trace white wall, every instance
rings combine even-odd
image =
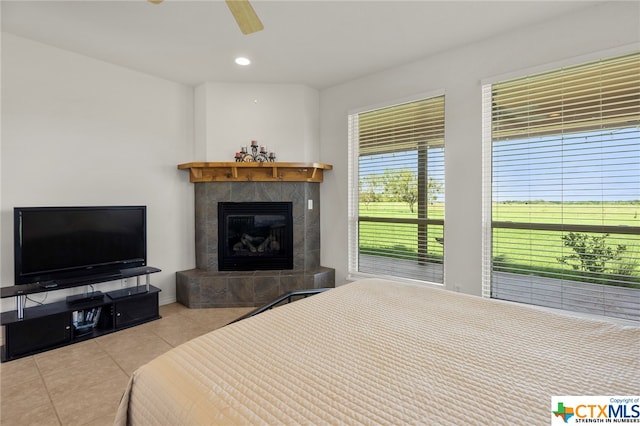
[[[336,268],[336,283],[346,282],[347,271],[347,115],[350,110],[391,101],[417,94],[445,90],[446,138],[445,284],[446,288],[476,295],[481,295],[482,199],[481,195],[482,161],[481,81],[493,77],[526,69],[577,62],[598,57],[598,53],[615,54],[630,50],[629,44],[636,43],[634,49],[639,49],[640,33],[639,28],[640,2],[610,2],[590,7],[581,12],[470,45],[413,63],[323,90],[320,95],[321,162],[334,164],[334,170],[325,175],[325,182],[321,187],[322,264]]]
[[[94,205],[146,205],[148,225],[148,263],[163,270],[152,276],[152,284],[162,289],[161,305],[175,300],[175,272],[194,267],[193,187],[186,172],[177,170],[177,164],[194,160],[193,125],[193,89],[188,87],[7,34],[2,36],[2,122],[0,214],[0,279],[3,286],[13,285],[13,206]],[[47,301],[54,301],[83,289],[50,291]],[[98,289],[105,291],[122,286],[121,281],[98,285]],[[14,300],[2,300],[2,311],[14,308]],[[39,300],[45,296],[36,294],[33,299]]]
[[[260,145],[275,153],[279,162],[319,162],[319,92],[306,86],[291,84],[242,84],[209,82],[196,87],[196,94],[195,129],[197,158],[192,161],[233,161],[235,152],[250,144],[251,140],[257,140]]]

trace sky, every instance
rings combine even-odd
[[[511,201],[604,202],[640,200],[640,127],[594,132],[510,140],[495,142],[493,146],[493,202]],[[387,169],[417,169],[417,151],[406,151],[360,157],[360,176],[382,174]],[[444,149],[429,149],[428,175],[438,181],[444,183]]]
[[[494,143],[493,156],[493,201],[523,200],[528,201],[540,200],[549,201],[621,201],[640,200],[640,128],[608,130],[602,134],[586,133],[505,141]]]

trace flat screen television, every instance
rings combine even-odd
[[[100,206],[96,207],[14,207],[14,232],[15,284],[43,283],[60,281],[63,286],[65,280],[86,276],[116,273],[124,269],[145,266],[147,257],[146,234],[146,206]]]

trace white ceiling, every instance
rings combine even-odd
[[[243,36],[223,0],[188,1],[184,0],[166,0],[157,6],[144,0],[72,1],[2,1],[2,30],[10,33],[181,83],[195,85],[208,81],[223,82],[289,83],[302,84],[321,89],[381,70],[427,57],[436,53],[532,25],[594,5],[594,1],[313,1],[306,0],[288,1],[253,0],[253,6],[265,26],[264,31]],[[248,56],[253,62],[250,67],[241,68],[232,61],[238,55]]]

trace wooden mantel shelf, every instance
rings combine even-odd
[[[281,181],[286,182],[323,182],[323,170],[331,170],[334,166],[321,163],[267,162],[191,162],[177,165],[178,169],[190,171],[190,182],[240,182],[244,181],[265,182]]]

